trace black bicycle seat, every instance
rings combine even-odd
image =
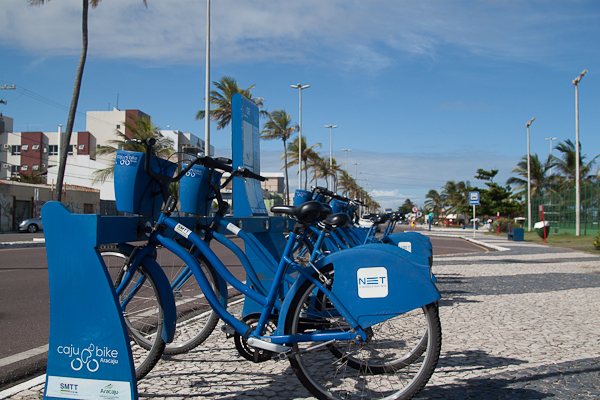
[[[287,206],[283,205],[279,206],[273,206],[270,210],[274,213],[278,213],[291,215],[299,221],[307,223],[311,222],[320,221],[324,219],[332,213],[331,207],[323,203],[316,201],[309,201],[297,206]]]
[[[334,214],[331,214],[324,220],[321,222],[326,225],[326,227],[330,229],[337,228],[345,227],[349,222],[350,221],[350,217],[345,213],[338,213]]]

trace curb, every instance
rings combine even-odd
[[[427,233],[426,236],[440,236],[447,237],[460,238],[462,239],[473,243],[479,245],[493,249],[497,251],[506,251],[510,250],[510,248],[499,246],[478,240],[466,236],[460,235],[454,235],[442,233],[433,233],[433,231]]]
[[[45,239],[43,238],[34,238],[33,241],[28,241],[10,242],[0,243],[0,249],[11,248],[17,248],[40,247],[45,247]]]

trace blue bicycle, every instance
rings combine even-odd
[[[436,367],[441,347],[441,331],[437,305],[440,295],[432,281],[429,267],[412,261],[393,246],[368,244],[326,255],[313,263],[302,265],[293,260],[293,250],[308,225],[328,218],[332,209],[319,202],[308,202],[299,206],[276,206],[272,211],[289,215],[297,221],[289,235],[283,255],[278,262],[272,284],[267,288],[252,288],[234,277],[202,238],[172,217],[177,202],[167,194],[169,185],[198,164],[209,170],[229,170],[229,166],[209,157],[199,157],[174,178],[151,166],[151,139],[146,142],[146,153],[135,155],[144,172],[159,186],[159,193],[167,199],[157,220],[149,230],[148,243],[133,250],[120,286],[129,284],[140,265],[153,264],[157,247],[162,246],[182,259],[190,269],[215,313],[240,337],[251,351],[253,361],[259,362],[268,359],[288,360],[300,381],[312,394],[321,399],[382,398],[393,399],[410,399],[426,384]],[[194,255],[169,236],[177,235],[192,243],[216,271],[218,280],[222,278],[262,308],[252,323],[238,319],[228,312]],[[175,313],[172,287],[161,285],[159,289],[164,313],[164,338],[168,341],[175,329]],[[262,179],[250,171],[242,169],[233,172],[236,176],[254,179]],[[140,165],[126,165],[123,169],[138,168],[132,175],[140,174]],[[147,275],[160,275],[162,271],[150,268]],[[127,187],[126,179],[117,179],[117,168],[114,180]],[[229,226],[241,236],[243,230]],[[420,343],[425,335],[427,344]]]

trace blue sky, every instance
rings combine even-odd
[[[311,145],[320,141],[323,157],[329,154],[329,130],[324,125],[339,125],[333,132],[333,152],[339,163],[346,163],[342,148],[353,149],[347,154],[352,176],[358,168],[361,183],[382,206],[396,208],[408,198],[421,205],[429,188],[440,190],[447,180],[470,180],[473,185],[477,168],[501,170],[495,181],[505,183],[519,159],[526,154],[526,123],[533,117],[537,118],[531,126],[531,152],[546,158],[551,146],[545,138],[558,137],[554,144],[575,137],[575,96],[572,81],[584,69],[590,70],[579,85],[581,150],[589,159],[600,153],[599,116],[600,62],[600,1],[520,1],[288,0],[212,0],[211,5],[211,79],[232,75],[243,88],[254,84],[253,95],[264,98],[266,110],[284,109],[298,122],[298,92],[291,84],[311,85],[302,94],[303,133]],[[140,0],[104,0],[89,15],[90,43],[74,130],[85,130],[85,111],[107,110],[117,105],[121,109],[139,109],[152,116],[155,125],[204,136],[204,122],[193,119],[197,110],[204,108],[205,40],[206,2],[189,0],[149,1],[147,10]],[[0,86],[17,84],[18,91],[0,90],[1,112],[14,119],[14,131],[55,131],[59,123],[65,126],[81,44],[81,0],[54,0],[40,7],[29,7],[26,0],[3,0],[0,9]],[[282,142],[261,142],[261,162],[264,173],[281,170]],[[218,131],[211,127],[211,141],[220,156],[231,154],[230,130]],[[297,186],[297,170],[292,170],[290,184]]]

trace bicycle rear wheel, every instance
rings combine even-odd
[[[166,344],[162,338],[163,323],[164,319],[160,294],[154,280],[143,265],[140,265],[130,282],[118,296],[131,340],[131,347],[137,380],[141,379],[149,373],[161,358]],[[125,263],[128,257],[120,251],[106,250],[100,253],[111,277],[113,285],[117,288],[125,275]],[[141,341],[149,345],[142,346]]]
[[[367,329],[369,337],[365,343],[356,343],[352,341],[337,341],[312,349],[319,342],[293,343],[294,353],[289,357],[292,368],[303,385],[315,396],[320,399],[410,399],[424,387],[436,367],[441,347],[441,331],[437,303],[432,303],[421,309],[397,316]],[[300,288],[292,302],[286,319],[285,334],[297,334],[319,330],[348,330],[348,325],[333,307],[326,294],[315,289],[315,285],[308,281]],[[319,318],[315,317],[314,310],[318,310]]]

